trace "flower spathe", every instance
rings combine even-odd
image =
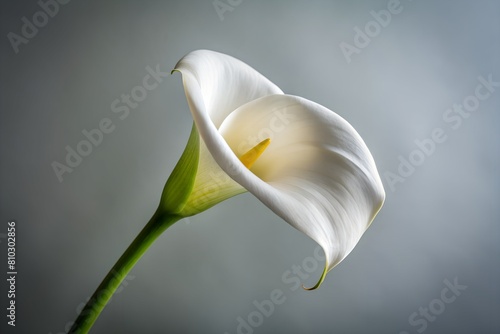
[[[352,126],[340,116],[325,107],[303,98],[284,94],[278,87],[251,67],[230,56],[207,50],[199,50],[190,53],[180,60],[174,70],[181,73],[186,96],[195,124],[187,147],[173,175],[176,171],[194,175],[192,182],[186,188],[183,199],[174,205],[178,215],[185,216],[196,214],[225,199],[248,190],[279,216],[322,246],[326,257],[325,269],[315,288],[324,280],[326,273],[345,258],[353,249],[382,206],[385,198],[385,193],[373,157],[362,139]],[[165,188],[176,181],[171,177]],[[168,199],[162,199],[170,211]]]
[[[185,92],[194,123],[186,148],[166,183],[157,210],[105,277],[79,314],[69,332],[85,334],[89,331],[126,275],[164,231],[181,219],[199,213],[228,198],[246,191],[250,192],[279,216],[322,246],[326,257],[324,271],[313,290],[322,283],[327,273],[350,253],[383,205],[385,194],[373,157],[362,139],[350,124],[337,114],[320,105],[300,97],[286,95],[275,85],[252,68],[235,58],[212,51],[201,50],[190,53],[180,60],[173,71],[181,72]]]

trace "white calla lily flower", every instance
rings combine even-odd
[[[228,198],[246,191],[250,192],[279,216],[322,246],[326,257],[325,268],[314,289],[322,283],[327,273],[350,253],[383,205],[385,194],[373,157],[362,139],[350,124],[338,115],[324,107],[300,97],[286,95],[275,85],[252,68],[235,58],[212,51],[201,50],[190,53],[180,60],[174,70],[181,73],[188,104],[194,119],[194,124],[185,150],[165,185],[158,208],[150,220],[111,269],[73,323],[70,333],[88,333],[104,308],[126,275],[160,235],[180,219],[199,213]]]
[[[360,136],[352,126],[340,116],[325,107],[300,97],[286,95],[275,85],[251,67],[230,56],[207,50],[199,50],[190,53],[180,60],[173,71],[181,72],[186,96],[195,124],[183,158],[187,155],[196,171],[193,185],[182,204],[177,209],[180,216],[188,216],[198,213],[223,200],[247,190],[292,226],[301,231],[322,246],[326,256],[325,269],[317,284],[310,289],[317,288],[330,270],[344,259],[353,249],[382,206],[385,198],[384,189],[372,155]],[[187,165],[180,162],[176,169],[186,169]]]

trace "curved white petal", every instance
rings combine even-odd
[[[385,193],[373,158],[361,137],[350,124],[338,115],[322,106],[302,98],[288,95],[271,95],[251,102],[241,107],[228,116],[218,131],[236,154],[243,143],[248,143],[254,140],[259,141],[266,136],[271,137],[271,144],[247,173],[252,175],[233,175],[234,179],[290,224],[310,237],[322,246],[327,258],[327,272],[331,269],[350,253],[383,204]]]
[[[237,59],[227,55],[212,51],[206,50],[198,50],[190,53],[185,56],[176,64],[175,69],[185,74],[189,73],[198,86],[205,109],[217,129],[224,119],[233,111],[240,106],[248,102],[263,96],[273,94],[283,94],[283,92],[274,84],[258,72],[248,65]],[[186,90],[186,94],[190,93]]]
[[[196,51],[183,58],[175,68],[181,72],[187,100],[200,135],[217,164],[233,179],[253,194],[287,222],[310,237],[323,247],[326,257],[325,273],[345,258],[354,247],[381,207],[385,197],[383,186],[371,154],[358,133],[342,118],[333,112],[317,104],[302,98],[282,94],[281,90],[253,69],[232,57],[209,51]],[[249,171],[237,158],[246,150],[267,137],[271,138],[271,144]]]

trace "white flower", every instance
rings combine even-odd
[[[352,126],[340,116],[324,107],[301,97],[286,95],[275,85],[251,67],[232,57],[212,51],[200,50],[189,53],[180,60],[174,70],[181,73],[188,104],[195,122],[188,145],[173,174],[193,175],[190,182],[182,183],[182,177],[171,177],[167,183],[162,200],[165,208],[184,217],[198,213],[225,199],[248,190],[284,220],[313,239],[323,248],[326,258],[325,270],[313,289],[319,286],[328,272],[350,253],[383,205],[385,194],[373,157],[362,139]],[[168,193],[181,188],[185,189],[179,198],[170,199]]]

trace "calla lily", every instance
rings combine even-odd
[[[274,84],[248,65],[230,56],[207,50],[199,50],[190,53],[180,60],[173,71],[181,72],[187,100],[195,123],[194,131],[200,133],[198,168],[192,191],[180,213],[184,216],[197,213],[229,197],[247,190],[292,226],[306,234],[322,247],[326,256],[325,269],[319,281],[313,288],[319,287],[327,273],[350,253],[374,218],[384,202],[385,194],[373,157],[362,139],[352,126],[340,116],[320,105],[300,97],[285,94]],[[243,147],[260,152],[250,166],[241,161]],[[186,152],[192,153],[196,151],[193,146],[188,145]],[[223,183],[216,175],[227,175]],[[261,140],[265,141],[266,147],[262,149]]]
[[[194,122],[186,148],[164,187],[159,206],[152,218],[112,268],[83,309],[69,333],[87,333],[126,275],[154,241],[169,227],[180,219],[199,213],[228,198],[249,191],[285,221],[314,240],[323,248],[326,259],[323,273],[312,289],[319,287],[328,272],[345,258],[353,249],[382,206],[386,196],[373,157],[361,137],[347,121],[327,108],[303,98],[284,94],[278,87],[251,67],[230,56],[208,50],[197,50],[180,59],[173,71],[181,72],[186,97]]]

